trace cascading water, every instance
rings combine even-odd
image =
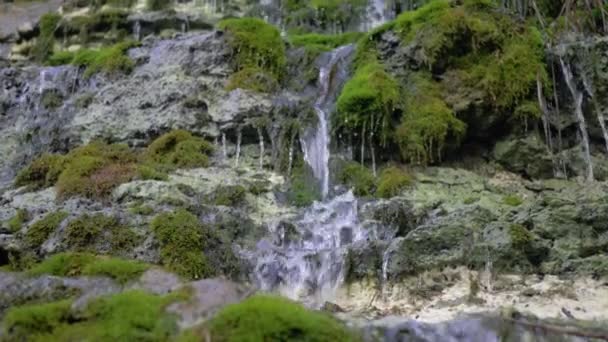
[[[260,241],[256,252],[252,259],[256,261],[254,274],[257,284],[262,290],[269,291],[275,290],[290,298],[302,300],[312,305],[318,305],[333,297],[335,291],[344,278],[344,256],[350,244],[367,239],[367,230],[362,229],[358,220],[356,199],[352,192],[348,192],[329,200],[313,203],[293,225],[277,222],[271,230],[271,238]],[[306,162],[311,166],[314,174],[321,183],[323,196],[327,196],[329,188],[329,113],[335,98],[335,94],[347,72],[347,63],[353,50],[352,45],[336,49],[331,54],[327,64],[320,68],[319,80],[320,84],[320,91],[315,107],[319,121],[315,129],[309,132],[301,141]]]
[[[329,104],[332,87],[332,77],[337,73],[347,74],[345,63],[353,52],[353,46],[349,45],[338,48],[331,53],[331,57],[329,63],[320,68],[319,79],[320,89],[320,93],[314,107],[317,114],[318,121],[316,129],[309,131],[301,140],[304,155],[304,159],[312,169],[315,176],[320,182],[321,186],[321,192],[324,199],[329,193],[329,146],[330,142],[329,121],[328,113],[331,109]]]
[[[367,9],[367,19],[365,22],[365,26],[363,29],[366,31],[372,29],[381,25],[392,19],[391,12],[388,7],[388,3],[384,0],[370,0]]]

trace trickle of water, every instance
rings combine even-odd
[[[346,69],[345,64],[353,50],[352,44],[335,49],[331,54],[330,62],[320,68],[319,79],[320,93],[314,106],[317,114],[318,121],[316,129],[308,131],[306,135],[301,139],[301,143],[304,155],[304,159],[312,169],[314,175],[321,182],[321,192],[324,199],[329,191],[329,161],[330,153],[329,149],[330,139],[329,120],[328,113],[330,109],[328,105],[328,99],[332,96],[331,92],[337,90],[332,88],[332,82],[336,72],[341,72],[346,73]]]
[[[134,38],[136,41],[140,41],[141,39],[141,24],[139,20],[137,20],[134,25],[133,32]]]
[[[277,291],[290,298],[303,300],[313,305],[319,305],[332,298],[338,286],[344,281],[344,256],[350,244],[367,239],[367,232],[359,225],[357,213],[357,200],[351,191],[324,203],[318,202],[311,206],[294,225],[276,225],[272,230],[272,241],[266,239],[259,242],[257,253],[253,257],[256,262],[254,275],[258,286],[265,291]]]

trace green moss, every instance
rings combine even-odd
[[[338,176],[339,181],[347,185],[352,188],[356,196],[372,196],[377,181],[371,171],[360,164],[355,162],[349,162],[343,167]]]
[[[515,207],[520,206],[523,202],[523,201],[519,196],[515,195],[508,195],[510,196],[505,196],[503,199],[503,203],[507,205]]]
[[[329,315],[318,312],[309,311],[299,304],[283,298],[263,295],[257,295],[238,304],[230,305],[221,311],[209,322],[208,327],[213,341],[296,341],[357,341],[360,340],[343,325]]]
[[[407,95],[407,104],[400,123],[395,133],[395,139],[399,146],[404,159],[423,164],[441,161],[442,154],[447,142],[452,142],[451,146],[458,146],[466,131],[466,125],[455,116],[453,112],[441,98],[441,93],[436,83],[419,74]]]
[[[211,271],[207,263],[207,259],[203,253],[206,242],[202,227],[196,216],[183,209],[180,209],[174,212],[161,214],[155,217],[151,223],[151,227],[160,246],[162,264],[168,268],[181,276],[192,279],[198,279],[207,276]]]
[[[15,186],[28,186],[33,190],[49,187],[54,185],[63,170],[65,160],[63,156],[51,154],[44,154],[33,161],[30,165],[19,172],[15,180]]]
[[[205,167],[209,165],[209,159],[208,155],[213,151],[213,146],[208,142],[201,138],[195,137],[189,132],[182,130],[175,130],[161,136],[149,145],[145,153],[145,159],[148,165],[162,165],[170,167],[188,168]]]
[[[263,70],[259,68],[246,67],[236,72],[230,76],[226,89],[230,91],[236,89],[247,89],[263,93],[270,93],[275,91],[280,88],[277,79]]]
[[[468,205],[478,202],[480,199],[477,197],[468,197],[463,200],[463,204]]]
[[[55,91],[47,91],[42,95],[41,102],[42,106],[46,109],[50,110],[54,110],[62,106],[63,102],[63,99],[59,93]]]
[[[59,341],[75,341],[84,339],[88,341],[167,341],[178,332],[175,317],[165,312],[166,306],[182,298],[177,295],[162,297],[149,294],[142,291],[129,291],[96,299],[91,302],[81,311],[70,311],[71,302],[66,301],[47,304],[26,306],[10,309],[3,322],[5,329],[8,333],[9,340]]]
[[[400,87],[396,80],[385,71],[383,66],[375,60],[358,68],[353,77],[345,85],[337,101],[337,114],[334,121],[335,131],[345,131],[350,134],[361,134],[363,138],[372,137],[384,146],[390,138],[392,126],[392,117],[396,109],[400,104],[401,92]]]
[[[148,9],[149,10],[156,11],[163,10],[168,8],[172,5],[173,1],[169,0],[146,0],[146,5]]]
[[[383,198],[388,198],[393,197],[398,195],[406,188],[411,185],[413,181],[411,176],[404,170],[400,168],[396,167],[389,167],[381,172],[378,180],[378,184],[376,192],[376,196]]]
[[[74,53],[66,52],[57,52],[48,58],[47,64],[56,65],[70,64],[85,68],[84,76],[89,77],[97,73],[102,72],[109,74],[126,73],[130,73],[134,67],[134,63],[127,55],[127,51],[131,48],[137,45],[135,42],[127,41],[110,46],[101,48],[97,50],[87,49],[82,49]]]
[[[517,224],[512,224],[509,229],[509,233],[511,238],[511,242],[515,248],[520,249],[524,249],[530,245],[533,240],[533,236],[524,226]]]
[[[43,15],[40,19],[40,33],[37,39],[33,50],[34,58],[40,63],[44,62],[47,58],[53,51],[55,43],[55,33],[61,19],[61,15],[54,13],[48,13]]]
[[[65,219],[69,215],[65,212],[59,211],[47,215],[41,219],[31,224],[27,231],[25,236],[25,240],[29,246],[36,248],[43,244],[52,233],[58,229],[60,225]]]
[[[16,341],[21,340],[25,341],[30,339],[34,336],[50,333],[59,327],[70,318],[71,301],[62,301],[45,304],[27,305],[9,309],[3,320],[3,326],[8,335],[11,339]]]
[[[86,250],[91,248],[104,237],[109,237],[112,250],[121,250],[133,245],[128,242],[133,240],[133,233],[129,234],[124,226],[121,225],[117,218],[100,214],[90,215],[86,214],[68,223],[65,232],[65,237],[67,245],[74,250]],[[123,238],[127,235],[127,243]]]
[[[129,260],[114,258],[100,258],[95,262],[87,266],[83,271],[83,275],[96,276],[106,276],[116,280],[118,282],[124,284],[131,280],[139,278],[149,267],[147,264]]]
[[[319,52],[325,52],[330,51],[344,45],[354,43],[364,35],[359,32],[349,32],[343,34],[335,35],[311,33],[307,34],[293,35],[289,36],[289,41],[292,45],[304,47],[308,50]]]
[[[263,73],[276,80],[276,84],[280,82],[286,66],[285,46],[280,36],[279,30],[273,26],[260,19],[252,18],[241,18],[239,19],[228,19],[221,21],[218,25],[219,28],[229,33],[229,43],[232,49],[233,53],[232,63],[236,72],[245,70],[249,70],[248,75],[252,74],[251,70],[256,70],[256,73]],[[251,83],[243,81],[241,85],[246,86]],[[244,79],[246,75],[240,74],[239,78]],[[239,83],[233,80],[232,82],[233,86]]]
[[[245,201],[247,190],[243,186],[237,185],[232,186],[220,186],[214,190],[214,204],[224,206],[236,206],[241,204]]]
[[[143,180],[149,180],[168,181],[168,174],[156,167],[149,165],[139,165],[137,169],[138,177]]]
[[[321,199],[321,192],[317,181],[312,173],[312,170],[306,165],[302,163],[302,164],[294,169],[290,178],[290,185],[288,193],[288,198],[291,204],[300,207],[310,206],[313,202]]]
[[[17,232],[21,229],[23,225],[29,218],[29,214],[27,210],[23,209],[18,209],[16,214],[7,222],[8,227],[11,232]]]
[[[154,213],[154,209],[150,206],[141,204],[137,204],[133,206],[129,209],[129,213],[136,215],[148,216]]]

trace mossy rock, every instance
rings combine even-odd
[[[338,176],[339,181],[353,189],[353,193],[357,196],[372,196],[376,186],[376,179],[371,171],[360,164],[355,162],[347,162],[341,169]]]
[[[68,213],[60,211],[48,214],[41,219],[31,224],[28,228],[24,238],[26,242],[30,247],[37,248],[41,246],[49,237],[52,233],[56,231],[64,220],[68,217]]]
[[[28,305],[12,308],[8,311],[2,322],[6,336],[10,340],[59,341],[85,340],[96,341],[106,341],[110,340],[125,341],[166,341],[177,334],[178,329],[175,317],[165,312],[166,305],[185,298],[178,294],[163,297],[150,294],[140,291],[128,291],[122,293],[96,299],[91,302],[81,311],[71,310],[72,302],[68,300],[44,304]]]
[[[112,45],[114,46],[104,47],[98,50],[82,49],[74,53],[68,52],[58,52],[48,58],[47,64],[54,65],[71,64],[85,69],[84,73],[84,77],[90,77],[100,72],[110,75],[123,74],[127,74],[131,72],[136,64],[127,56],[127,52],[130,48],[135,47],[137,43],[128,41]]]
[[[189,132],[182,130],[175,130],[161,136],[152,142],[145,151],[145,160],[151,165],[156,165],[158,164],[170,167],[185,168],[207,167],[209,163],[208,155],[213,152],[214,148],[210,143],[201,138],[195,137]]]
[[[237,206],[243,204],[246,198],[247,190],[246,188],[240,185],[235,185],[231,186],[220,186],[214,190],[214,204],[224,206]]]
[[[164,213],[157,216],[153,219],[150,225],[156,237],[160,244],[161,258],[161,263],[170,270],[185,278],[194,279],[202,278],[212,273],[207,261],[206,257],[203,253],[207,242],[206,240],[208,236],[204,233],[204,229],[196,216],[184,209],[179,209],[173,212]]]
[[[29,219],[29,214],[27,210],[23,209],[18,209],[16,213],[12,218],[8,220],[7,225],[10,232],[14,233],[18,232]]]
[[[293,340],[310,341],[360,341],[358,337],[330,315],[319,312],[309,311],[299,304],[283,298],[264,295],[256,295],[238,304],[230,305],[218,313],[208,324],[208,330],[213,341],[289,341]],[[191,338],[196,341],[196,333],[192,332]]]
[[[376,196],[383,198],[388,198],[393,197],[398,195],[405,189],[413,183],[413,179],[411,175],[406,171],[401,168],[397,167],[389,167],[381,172],[377,183]]]
[[[38,264],[33,266],[26,271],[28,275],[35,276],[46,274],[63,277],[86,276],[106,276],[113,279],[122,284],[136,279],[144,273],[150,266],[146,264],[136,261],[111,257],[97,256],[92,254],[80,253],[61,253],[52,256]]]
[[[126,226],[122,225],[116,217],[108,216],[101,214],[85,214],[69,222],[65,230],[64,241],[68,249],[77,251],[98,250],[100,249],[117,254],[129,253],[140,241],[140,237]]]
[[[64,167],[65,157],[60,155],[47,154],[43,154],[36,159],[27,167],[21,170],[17,175],[15,179],[15,186],[27,186],[34,190],[52,186],[55,184]]]

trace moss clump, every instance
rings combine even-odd
[[[139,165],[137,169],[137,172],[140,179],[145,180],[150,180],[167,181],[168,179],[168,175],[167,173],[152,166],[148,165]]]
[[[300,207],[310,206],[313,202],[321,199],[321,195],[320,188],[317,181],[312,173],[312,170],[306,165],[302,163],[302,164],[294,169],[290,178],[290,181],[288,194],[288,198],[291,204]]]
[[[292,35],[289,37],[289,41],[292,45],[304,47],[308,50],[318,52],[327,52],[344,45],[354,43],[361,38],[363,34],[359,32],[349,32],[344,34],[334,35],[312,33],[296,35]]]
[[[523,202],[523,201],[519,196],[515,195],[508,195],[510,196],[505,196],[503,199],[503,203],[509,206],[511,206],[515,207],[520,206]]]
[[[58,211],[47,215],[43,218],[33,223],[28,229],[25,236],[25,240],[29,246],[36,248],[43,244],[52,233],[58,229],[60,225],[68,216],[67,212]]]
[[[156,11],[163,10],[168,8],[172,5],[173,1],[169,0],[147,0],[146,3],[148,10]]]
[[[44,62],[47,58],[53,51],[55,43],[55,33],[61,19],[61,15],[54,13],[48,13],[43,15],[40,19],[40,34],[37,39],[33,51],[34,58],[40,63]]]
[[[456,117],[454,113],[442,99],[440,91],[437,84],[421,75],[417,75],[414,79],[414,90],[408,91],[407,102],[401,121],[395,132],[395,139],[399,146],[404,159],[414,162],[423,164],[441,161],[442,153],[448,141],[452,142],[452,145],[458,145],[466,131],[466,125]]]
[[[358,68],[351,80],[346,83],[337,101],[337,115],[334,124],[336,131],[343,131],[353,134],[361,133],[361,139],[371,139],[372,143],[385,145],[391,136],[392,123],[395,110],[400,105],[401,92],[400,87],[396,80],[386,72],[381,64],[374,60]]]
[[[97,243],[103,240],[108,242],[111,251],[118,252],[128,250],[137,244],[137,235],[122,225],[117,218],[99,214],[91,215],[85,214],[67,224],[65,238],[69,247],[76,250],[87,250],[93,247]]]
[[[44,154],[33,161],[30,165],[19,172],[15,180],[15,186],[28,186],[33,190],[37,190],[43,188],[53,186],[63,170],[65,159],[63,155]]]
[[[21,340],[25,341],[30,340],[33,336],[51,333],[70,318],[71,301],[61,301],[46,304],[32,305],[26,305],[9,309],[3,320],[3,327],[7,334],[11,339],[16,341]]]
[[[29,219],[29,214],[27,210],[23,209],[18,209],[16,213],[7,223],[9,230],[14,233],[14,232],[18,232],[22,227],[25,222]]]
[[[276,78],[271,76],[263,70],[259,68],[247,68],[244,68],[234,73],[230,78],[226,87],[227,90],[242,89],[247,89],[263,93],[271,93],[280,88]]]
[[[237,185],[232,186],[220,186],[215,190],[214,195],[214,204],[224,206],[234,206],[242,204],[244,202],[247,192],[247,190],[243,186]]]
[[[355,162],[349,162],[343,167],[338,176],[339,181],[354,189],[352,190],[356,196],[372,196],[377,181],[371,171],[360,164]]]
[[[127,74],[131,72],[135,65],[133,61],[127,56],[127,51],[138,44],[128,41],[123,42],[107,47],[100,48],[99,50],[86,49],[82,49],[74,53],[66,52],[58,52],[48,58],[47,64],[56,65],[70,64],[85,68],[84,76],[89,77],[100,72],[108,74],[126,73]]]
[[[137,278],[150,267],[148,265],[137,261],[107,257],[102,257],[84,253],[63,253],[54,255],[26,271],[29,275],[36,276],[46,274],[65,277],[84,276],[106,276],[113,279],[122,284]]]
[[[191,279],[199,279],[211,273],[207,260],[203,252],[206,242],[202,227],[196,216],[183,209],[180,209],[174,212],[160,214],[154,218],[150,224],[156,238],[160,244],[161,260],[162,264],[179,275]]]
[[[360,340],[342,324],[327,314],[309,311],[299,304],[283,298],[263,295],[257,295],[237,304],[231,305],[225,308],[209,322],[208,326],[211,337],[214,341],[286,341],[291,340],[314,341],[356,341]]]
[[[376,191],[376,196],[383,198],[388,198],[393,197],[398,195],[406,188],[412,184],[412,178],[409,173],[402,169],[397,167],[389,167],[381,172],[378,181],[378,185]]]
[[[201,138],[195,137],[189,132],[182,130],[175,130],[161,136],[149,145],[145,153],[145,161],[151,165],[161,165],[167,167],[190,168],[203,167],[207,167],[209,163],[209,159],[208,155],[213,152],[213,146],[208,142]]]
[[[255,18],[242,18],[238,19],[228,19],[221,21],[218,25],[219,28],[229,33],[229,43],[233,52],[233,63],[234,69],[241,81],[231,80],[228,84],[244,86],[255,84],[249,81],[246,82],[242,80],[244,76],[265,73],[270,78],[276,80],[276,83],[280,83],[282,75],[286,66],[286,60],[285,47],[277,28],[267,23],[263,20]],[[244,70],[251,70],[245,74],[239,72]],[[255,69],[256,73],[250,72]]]
[[[134,204],[129,210],[130,213],[136,215],[148,216],[154,213],[154,209],[150,206],[141,204]]]
[[[178,332],[174,316],[165,313],[166,306],[173,302],[182,299],[178,294],[162,297],[149,294],[142,291],[129,291],[118,294],[97,299],[88,304],[82,311],[71,311],[71,301],[65,301],[40,305],[32,305],[14,308],[9,310],[3,322],[9,340],[64,341],[86,340],[91,341],[167,341]]]

